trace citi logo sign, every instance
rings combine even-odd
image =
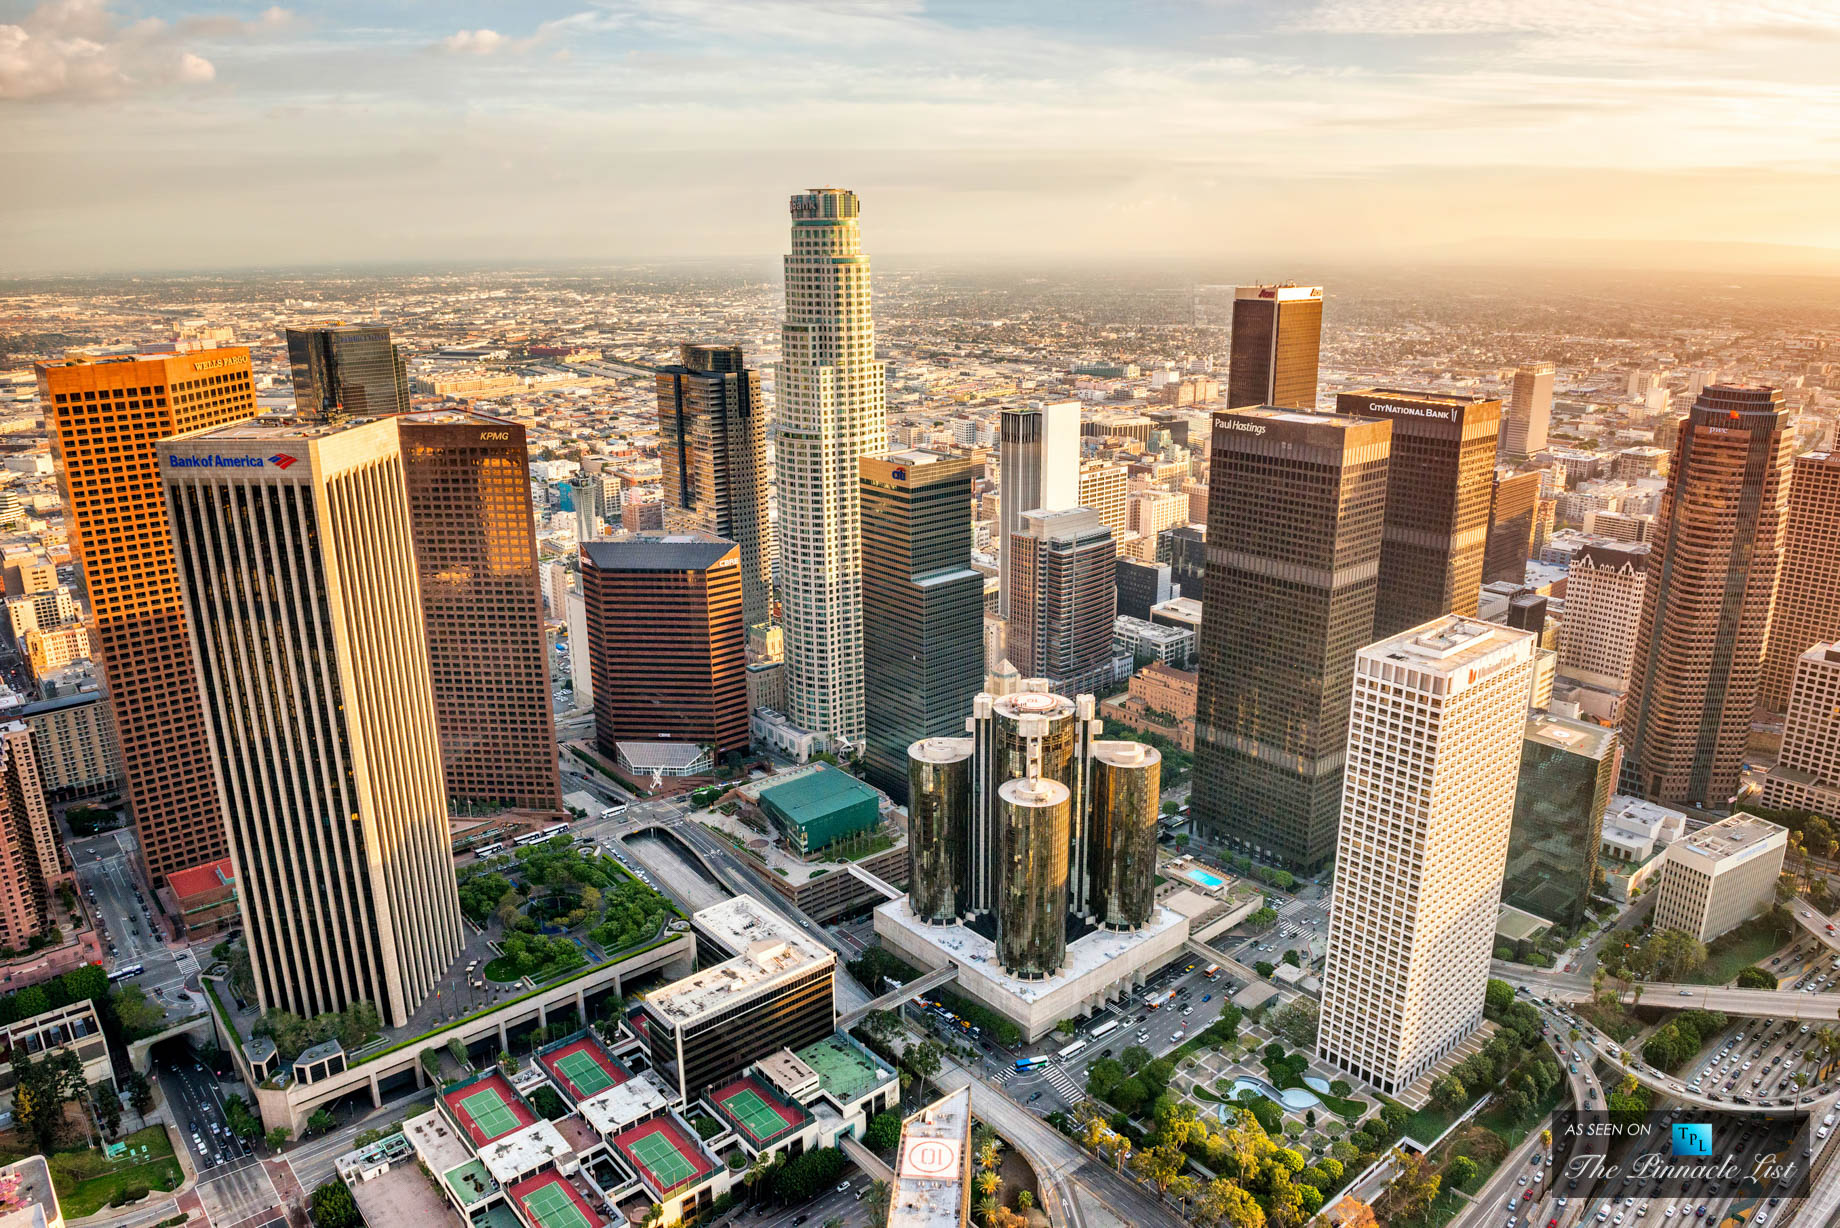
[[[278,453],[268,458],[269,463],[285,471],[295,463],[297,458],[291,455]]]

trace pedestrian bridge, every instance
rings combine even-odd
[[[837,1024],[839,1030],[848,1031],[874,1011],[891,1009],[918,994],[955,980],[958,974],[957,966],[949,964],[944,967],[928,972],[909,982],[872,1000],[860,1008],[839,1017]]]

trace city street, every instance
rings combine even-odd
[[[186,946],[168,946],[152,900],[141,880],[136,842],[131,831],[126,828],[67,843],[75,868],[78,891],[97,926],[98,936],[110,952],[106,963],[111,971],[138,963],[144,971],[131,979],[176,1018],[205,1009],[201,998],[186,990],[186,983],[200,972],[199,958]]]

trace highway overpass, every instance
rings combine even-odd
[[[1787,990],[1759,990],[1673,983],[1641,983],[1618,995],[1623,1003],[1662,1009],[1709,1009],[1735,1016],[1829,1022],[1840,1020],[1840,994],[1805,993]],[[1590,984],[1577,975],[1559,974],[1495,960],[1491,975],[1515,985],[1525,985],[1532,994],[1570,1003],[1589,1003],[1594,995]]]
[[[1840,923],[1836,923],[1832,917],[1822,913],[1805,900],[1798,897],[1788,904],[1789,911],[1801,927],[1814,936],[1832,952],[1840,953],[1840,929]]]

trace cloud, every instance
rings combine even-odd
[[[491,55],[510,47],[514,41],[494,30],[482,28],[474,30],[461,30],[441,40],[438,46],[440,50],[454,54],[475,55]]]
[[[273,6],[251,20],[217,15],[183,18],[173,24],[154,18],[125,23],[100,0],[46,0],[16,24],[0,24],[0,101],[100,100],[170,87],[203,85],[216,79],[214,63],[187,44],[227,38],[251,38],[289,26],[295,20],[288,10]]]

